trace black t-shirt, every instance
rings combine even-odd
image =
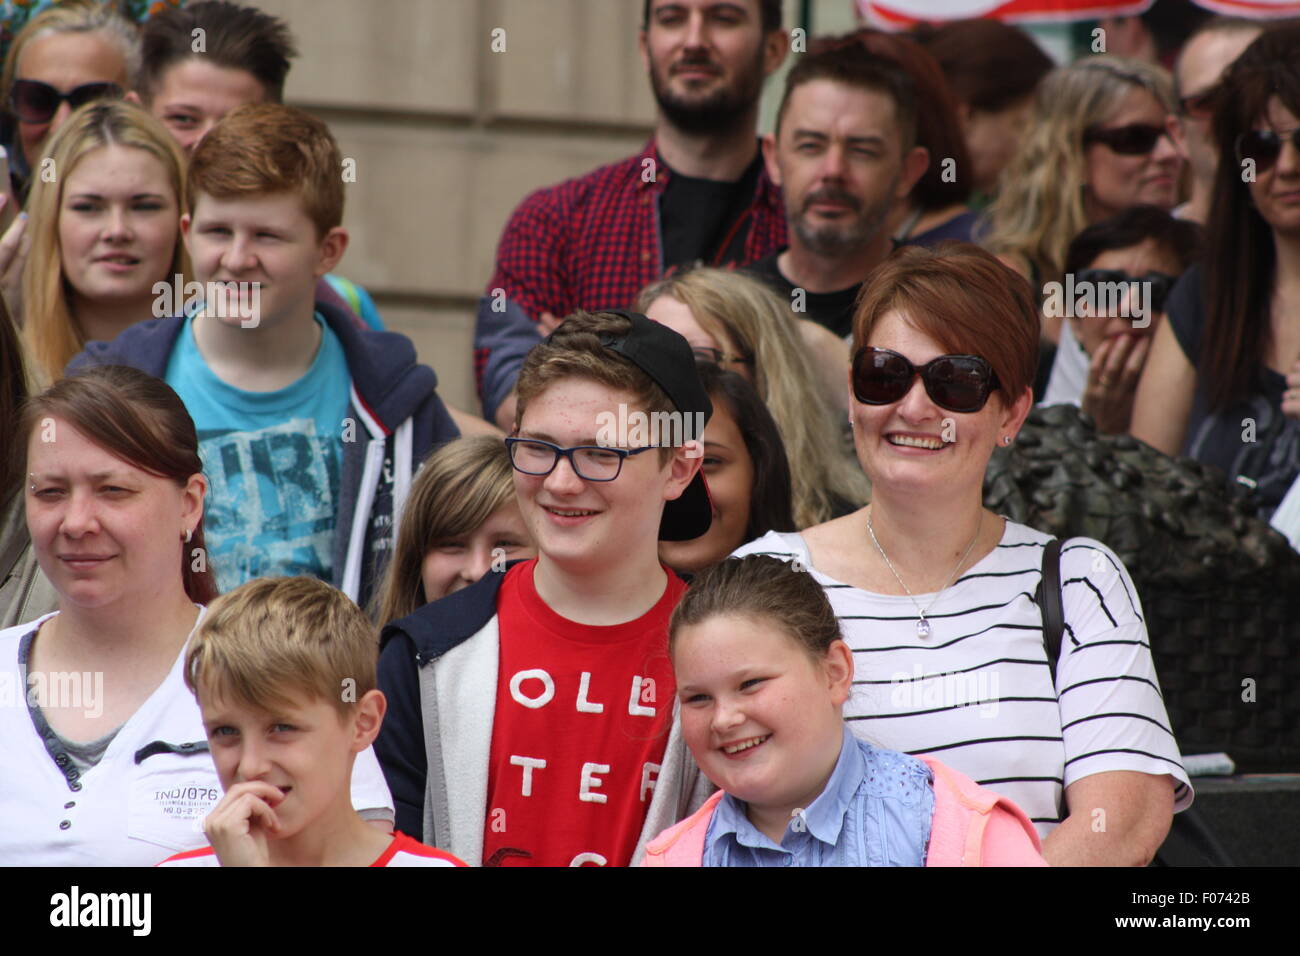
[[[795,311],[796,317],[809,319],[823,326],[841,338],[851,335],[854,306],[861,284],[854,285],[846,289],[828,293],[815,293],[802,289],[803,313],[798,310],[799,300],[795,295],[796,287],[780,271],[777,265],[777,258],[784,250],[751,264],[746,270],[772,287]]]
[[[665,273],[674,267],[689,267],[701,261],[712,266],[741,261],[749,226],[750,211],[756,191],[762,162],[760,151],[737,182],[728,182],[690,177],[672,170],[659,202],[660,227],[663,250],[663,266]]]
[[[1199,373],[1182,454],[1223,469],[1231,486],[1257,487],[1258,516],[1267,521],[1300,473],[1300,422],[1281,414],[1281,404],[1286,385],[1284,376],[1263,366],[1247,398],[1226,409],[1210,414],[1202,377]],[[1178,343],[1193,366],[1199,367],[1205,319],[1204,271],[1198,264],[1187,271],[1171,290],[1166,305],[1167,317]],[[1253,441],[1249,441],[1251,426],[1253,420]]]

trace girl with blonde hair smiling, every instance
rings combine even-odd
[[[424,604],[435,601],[480,579],[492,566],[497,556],[503,561],[536,557],[536,550],[518,507],[509,455],[501,438],[476,434],[455,439],[433,450],[415,477],[402,517],[392,556],[376,594],[374,616],[381,626],[408,615]]]
[[[824,363],[808,350],[800,325],[785,302],[758,280],[732,271],[704,268],[668,276],[643,289],[636,307],[685,336],[699,358],[709,359],[749,380],[766,404],[779,429],[791,467],[795,523],[802,528],[828,520],[834,515],[861,506],[869,497],[869,485],[844,450],[825,385],[843,391],[842,378],[826,384],[816,378]]]
[[[47,156],[54,176],[36,175],[29,199],[31,247],[22,277],[24,327],[38,380],[53,381],[90,339],[110,340],[132,323],[154,317],[155,283],[187,279],[190,265],[181,238],[178,219],[185,206],[185,164],[179,149],[161,124],[141,108],[121,101],[103,101],[85,105],[72,114],[50,141]]]

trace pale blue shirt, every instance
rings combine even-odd
[[[208,557],[222,593],[257,577],[307,575],[331,581],[345,424],[350,398],[350,373],[342,345],[319,312],[314,316],[322,331],[320,345],[310,368],[300,379],[279,390],[264,392],[243,391],[221,380],[208,367],[194,339],[192,317],[184,322],[163,377],[181,397],[195,424],[204,471],[209,482],[204,525]]]
[[[744,803],[727,793],[720,799],[706,834],[702,865],[742,867],[815,866],[923,866],[926,858],[934,807],[933,781],[929,768],[919,759],[897,752],[878,749],[856,738],[846,726],[839,758],[823,792],[788,824],[779,846],[748,821]]]

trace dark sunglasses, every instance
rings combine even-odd
[[[699,346],[693,347],[692,351],[697,362],[705,362],[715,364],[720,366],[729,363],[753,364],[753,358],[741,355],[731,355],[716,348]]]
[[[1221,84],[1216,84],[1199,93],[1179,98],[1179,110],[1182,115],[1196,119],[1210,119],[1213,115],[1216,101],[1221,89]]]
[[[1098,269],[1084,269],[1074,273],[1076,289],[1082,283],[1097,285],[1103,283],[1126,283],[1141,282],[1150,284],[1150,308],[1155,311],[1163,311],[1163,305],[1168,294],[1179,277],[1160,272],[1153,271],[1141,276],[1137,276],[1120,270]]]
[[[981,357],[970,355],[946,355],[937,357],[919,368],[904,356],[891,350],[867,346],[858,350],[854,357],[852,368],[852,385],[855,397],[864,404],[877,405],[891,404],[903,398],[909,391],[916,375],[920,375],[930,398],[935,404],[947,410],[960,413],[973,413],[983,408],[991,392],[1000,385],[989,363]]]
[[[75,109],[89,102],[108,97],[117,98],[123,94],[122,88],[112,82],[99,82],[83,84],[65,93],[44,82],[26,79],[14,81],[10,97],[11,108],[21,121],[29,123],[41,123],[50,121],[65,100]]]
[[[1239,135],[1235,144],[1236,155],[1239,163],[1247,159],[1254,160],[1257,172],[1262,172],[1272,167],[1280,155],[1285,139],[1289,138],[1294,148],[1300,152],[1300,127],[1296,127],[1284,136],[1271,129],[1249,131]]]
[[[1124,126],[1107,129],[1094,127],[1085,131],[1083,139],[1085,146],[1094,143],[1101,143],[1117,154],[1126,155],[1143,155],[1152,152],[1161,137],[1169,134],[1165,127],[1146,124],[1131,124]]]

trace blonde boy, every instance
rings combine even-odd
[[[213,759],[225,795],[203,823],[210,847],[174,855],[160,866],[464,866],[459,860],[399,833],[390,835],[364,821],[351,806],[350,781],[355,757],[371,745],[383,721],[387,700],[376,687],[375,635],[367,618],[347,596],[314,578],[298,577],[256,579],[215,600],[209,607],[186,655],[184,678],[198,699]]]

